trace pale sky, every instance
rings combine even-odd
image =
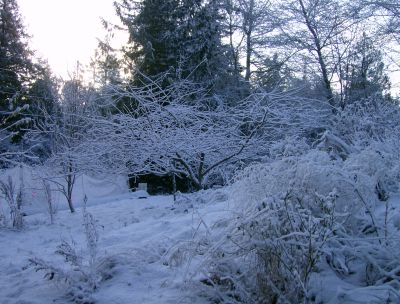
[[[18,0],[20,7],[20,11],[24,19],[24,24],[29,34],[32,35],[30,46],[35,50],[37,55],[48,60],[54,74],[68,80],[70,74],[75,70],[77,61],[84,65],[89,63],[92,56],[97,45],[97,38],[103,38],[105,34],[100,19],[102,17],[109,21],[119,24],[119,19],[116,15],[113,5],[114,0]],[[399,95],[400,89],[400,72],[390,74],[392,82],[392,92]],[[114,46],[121,45],[127,41],[127,34],[119,33],[115,39]]]
[[[110,21],[115,23],[119,21],[113,6],[113,0],[18,0],[21,14],[24,18],[24,24],[29,34],[33,36],[30,45],[32,49],[36,50],[36,54],[42,58],[47,59],[55,75],[69,78],[67,73],[75,71],[77,59],[83,64],[88,64],[97,46],[97,42],[96,38],[103,38],[105,34],[100,18],[102,17]]]

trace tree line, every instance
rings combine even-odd
[[[16,0],[0,0],[0,165],[4,167],[21,162],[46,164],[59,170],[52,175],[65,178],[66,184],[60,185],[73,211],[71,195],[75,177],[79,172],[108,170],[135,175],[153,174],[175,176],[188,179],[195,190],[227,182],[235,170],[253,162],[262,161],[271,156],[271,147],[277,140],[292,136],[303,136],[309,140],[318,140],[329,127],[328,121],[337,120],[349,107],[379,103],[395,108],[399,101],[392,95],[389,73],[398,66],[400,7],[395,0],[368,1],[322,0],[145,0],[141,1],[125,0],[114,1],[115,10],[122,23],[119,27],[104,20],[105,38],[101,39],[85,75],[94,75],[85,79],[78,67],[72,79],[64,81],[55,78],[46,62],[37,58],[29,46],[29,35],[24,27]],[[129,33],[129,40],[119,49],[112,47],[112,37],[120,29]]]

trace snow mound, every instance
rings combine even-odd
[[[43,181],[44,176],[49,183],[52,191],[52,198],[57,210],[63,210],[68,208],[66,199],[58,189],[57,182],[65,186],[65,182],[62,177],[50,177],[43,170],[43,168],[34,168],[23,166],[0,171],[0,181],[6,181],[11,177],[16,190],[20,189],[21,183],[23,186],[23,212],[26,214],[33,214],[47,211],[46,198]],[[123,196],[128,198],[130,194],[127,176],[117,175],[109,175],[93,176],[82,174],[77,176],[73,189],[72,200],[75,207],[83,206],[85,195],[88,199],[88,205],[103,203],[107,201],[111,198]],[[0,204],[0,208],[6,209],[7,207]]]

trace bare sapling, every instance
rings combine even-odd
[[[13,182],[11,177],[9,175],[7,182],[0,181],[0,191],[2,195],[7,203],[10,209],[10,214],[12,225],[13,228],[17,229],[21,229],[23,226],[23,219],[21,211],[21,204],[22,200],[21,195],[15,196],[15,186]]]
[[[47,208],[47,210],[49,214],[50,219],[50,223],[53,224],[54,222],[54,217],[56,213],[56,209],[54,203],[52,195],[52,192],[50,184],[47,181],[43,180],[43,183],[46,200]]]

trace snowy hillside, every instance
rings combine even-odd
[[[266,173],[261,168],[248,170],[233,186],[216,190],[201,191],[193,194],[180,194],[174,204],[172,196],[151,196],[142,200],[137,193],[115,191],[115,184],[86,177],[86,190],[94,196],[89,197],[86,208],[81,206],[72,214],[60,204],[52,225],[47,212],[38,210],[23,217],[23,229],[19,231],[8,228],[0,229],[0,298],[2,304],[87,303],[109,304],[154,303],[251,303],[251,291],[260,284],[258,276],[270,273],[260,268],[260,252],[267,252],[272,245],[276,253],[288,249],[292,253],[288,257],[284,251],[280,253],[281,262],[291,263],[293,269],[302,269],[309,250],[315,250],[316,263],[305,282],[300,272],[298,279],[278,268],[274,270],[276,275],[293,279],[282,296],[288,299],[301,289],[298,284],[307,283],[306,289],[313,303],[398,303],[398,259],[396,245],[400,228],[400,196],[393,196],[388,202],[390,217],[383,203],[373,213],[376,228],[383,232],[382,222],[387,221],[387,237],[381,237],[387,244],[382,244],[373,231],[364,237],[350,240],[350,230],[342,220],[343,213],[334,213],[336,225],[342,225],[340,237],[324,234],[325,224],[310,214],[306,216],[316,235],[308,238],[316,247],[298,243],[295,251],[291,245],[307,238],[307,229],[301,226],[280,232],[273,230],[286,225],[284,214],[279,215],[281,220],[275,223],[277,207],[265,195],[283,187],[272,164]],[[315,175],[303,175],[303,186],[313,178],[318,178],[312,164],[308,163],[303,169]],[[301,221],[301,207],[296,213],[288,213],[287,219]],[[358,222],[366,221],[369,216],[362,211],[358,216]],[[274,166],[283,174],[283,164],[277,161]],[[333,195],[321,193],[319,197],[322,202]],[[375,283],[364,287],[365,277]],[[364,261],[370,259],[370,268],[364,269]],[[83,197],[82,187],[75,192]],[[32,185],[33,181],[26,179],[24,184]],[[317,221],[319,226],[313,226],[311,221]],[[319,169],[323,162],[319,159]],[[384,267],[378,271],[374,267]]]
[[[198,250],[190,244],[196,238],[206,234],[206,230],[229,208],[226,202],[213,201],[212,205],[201,202],[194,206],[189,202],[173,203],[171,196],[157,196],[139,200],[137,193],[114,194],[104,198],[89,198],[87,210],[94,216],[99,239],[97,246],[97,259],[111,259],[113,264],[106,279],[99,284],[98,290],[94,291],[90,298],[98,303],[209,303],[191,288],[191,279],[197,263],[190,262],[192,252]],[[55,279],[48,281],[44,279],[45,272],[36,272],[29,264],[29,259],[37,257],[65,270],[74,272],[60,255],[55,254],[57,247],[64,241],[74,245],[78,254],[83,257],[83,263],[87,263],[89,254],[87,250],[82,208],[77,208],[76,213],[72,214],[60,205],[53,224],[50,224],[48,215],[45,211],[24,217],[24,227],[22,231],[0,229],[0,268],[2,269],[0,277],[0,299],[2,304],[21,303],[30,304],[57,303],[70,303],[71,297],[68,296],[67,283]],[[88,179],[92,185],[90,193],[108,192],[103,185]]]
[[[65,182],[62,177],[52,176],[49,178],[49,173],[45,174],[40,167],[33,168],[26,166],[22,166],[0,171],[0,181],[7,182],[8,178],[12,179],[15,188],[19,189],[22,183],[24,190],[24,212],[27,214],[33,214],[47,211],[46,200],[43,182],[50,179],[55,181],[50,183],[53,203],[56,210],[64,210],[68,208],[65,196],[58,190],[57,183],[61,183]],[[103,203],[108,197],[123,196],[129,192],[126,176],[117,175],[105,175],[94,178],[87,175],[81,174],[76,177],[72,198],[75,206],[82,206],[85,194],[90,200],[88,205]],[[6,202],[0,204],[0,208],[7,208]]]

